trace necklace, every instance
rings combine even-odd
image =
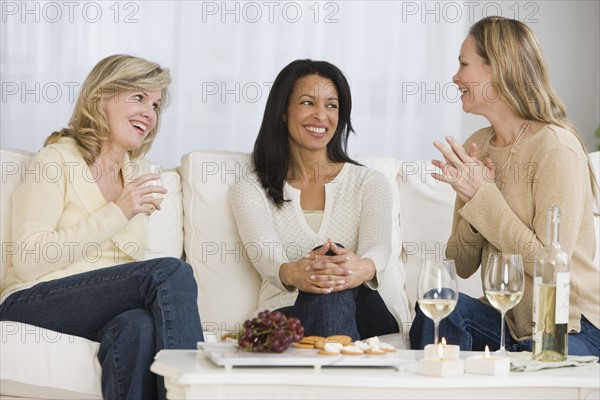
[[[526,120],[521,127],[519,132],[513,144],[512,145],[508,156],[501,168],[501,171],[503,171],[503,175],[501,178],[501,184],[500,191],[502,191],[506,182],[508,182],[508,166],[512,156],[516,152],[518,148],[517,146],[520,141],[524,135],[528,132],[530,125],[530,121]],[[495,131],[492,126],[492,131],[488,139],[485,143],[482,153],[484,158],[488,157],[487,156],[487,149],[493,136],[495,135]]]

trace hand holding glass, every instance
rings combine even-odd
[[[496,253],[489,256],[486,269],[484,276],[484,290],[486,297],[492,306],[501,312],[501,331],[500,348],[495,354],[509,355],[505,348],[505,340],[504,323],[505,313],[517,305],[523,296],[524,286],[524,270],[521,255],[515,254]]]
[[[143,186],[153,185],[163,188],[163,184],[161,176],[161,167],[158,165],[148,164],[150,165],[140,165],[140,176],[147,174],[155,174],[159,175],[158,179],[149,181]],[[158,257],[161,255],[157,252],[152,250],[150,246],[150,214],[146,214],[146,222],[145,226],[146,234],[146,248],[143,254],[143,259],[149,259]],[[161,193],[155,193],[157,192],[146,195],[156,198],[159,203],[163,201],[162,200],[164,195]],[[151,210],[154,211],[154,205],[150,204],[145,204],[153,209]]]
[[[424,263],[420,272],[417,291],[419,307],[426,316],[433,320],[434,324],[434,344],[438,345],[439,339],[439,322],[454,310],[458,300],[458,293],[455,262],[453,260],[433,261],[429,260]]]

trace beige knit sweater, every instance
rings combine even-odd
[[[496,166],[496,183],[490,182],[481,187],[473,198],[465,204],[457,197],[452,231],[446,251],[447,257],[455,259],[458,273],[463,278],[469,277],[483,265],[480,271],[482,277],[490,248],[495,247],[497,251],[521,253],[525,268],[525,287],[523,299],[516,307],[507,313],[507,323],[513,339],[522,340],[532,335],[532,302],[534,261],[538,252],[546,243],[546,209],[551,206],[560,206],[561,217],[559,237],[561,245],[570,257],[570,290],[569,331],[579,332],[581,315],[585,316],[594,326],[600,327],[600,299],[599,273],[593,264],[596,243],[593,220],[593,201],[586,155],[580,143],[572,132],[556,126],[548,125],[532,135],[522,139],[508,165],[500,170],[507,159],[512,146],[502,147],[487,146],[487,153]],[[477,144],[481,160],[483,149],[491,134],[491,128],[485,128],[472,135],[464,144],[466,149],[473,141]],[[507,172],[508,179],[501,193],[501,177]]]
[[[133,261],[138,258],[145,243],[143,215],[138,215],[129,221],[115,203],[106,201],[72,138],[62,138],[58,143],[45,147],[35,155],[28,167],[24,182],[18,187],[14,195],[12,241],[17,244],[19,250],[14,256],[1,285],[2,300],[17,290],[33,286],[38,283],[92,270]],[[126,157],[122,172],[126,181],[137,177],[138,168]]]

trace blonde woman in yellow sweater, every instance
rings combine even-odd
[[[594,267],[595,239],[593,216],[597,201],[597,183],[582,141],[575,128],[568,123],[564,106],[551,87],[545,61],[532,30],[519,21],[494,16],[485,18],[473,25],[460,50],[458,71],[453,79],[462,93],[463,111],[486,117],[492,126],[476,131],[462,146],[454,139],[447,136],[447,145],[435,141],[435,146],[445,159],[432,162],[443,171],[436,178],[451,185],[457,194],[452,232],[447,245],[446,256],[455,260],[458,274],[465,279],[480,270],[482,275],[490,252],[519,252],[523,257],[525,269],[525,291],[521,302],[507,313],[506,325],[510,333],[505,339],[506,349],[514,351],[531,350],[533,277],[534,260],[546,241],[546,209],[551,206],[559,206],[561,211],[560,242],[570,257],[570,282],[569,339],[568,346],[569,354],[600,355],[600,292],[598,270]],[[500,346],[500,313],[484,301],[461,294],[456,309],[440,324],[440,334],[453,343],[460,344],[462,350],[484,350],[485,344],[497,350]],[[410,334],[412,348],[421,348],[433,340],[433,325],[418,308]]]
[[[29,173],[14,195],[13,237],[19,248],[2,284],[0,319],[23,322],[100,342],[98,358],[102,367],[102,391],[106,399],[144,399],[165,398],[164,381],[148,371],[156,352],[164,348],[194,348],[202,336],[197,304],[197,288],[191,267],[178,259],[168,258],[140,261],[141,250],[145,245],[142,215],[160,210],[160,204],[152,194],[167,192],[163,187],[146,183],[159,177],[153,174],[138,176],[136,160],[148,151],[157,133],[162,105],[166,102],[171,79],[169,71],[152,62],[126,55],[114,55],[101,60],[91,71],[83,85],[68,127],[51,135],[43,148],[32,160],[28,171],[53,171],[53,173]]]

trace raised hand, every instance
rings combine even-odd
[[[160,210],[160,203],[162,199],[154,197],[152,194],[165,194],[168,192],[164,187],[156,185],[146,185],[147,182],[159,179],[161,175],[155,174],[143,174],[135,181],[125,185],[115,204],[120,207],[127,219],[132,219],[136,214],[143,213],[149,215],[156,210]]]
[[[446,140],[451,147],[448,147],[439,141],[435,141],[434,145],[443,155],[445,161],[436,160],[432,160],[433,165],[441,169],[442,173],[432,173],[432,176],[436,179],[450,184],[462,201],[466,203],[472,198],[483,185],[489,182],[495,182],[495,167],[489,158],[486,158],[485,164],[478,159],[477,154],[477,147],[475,143],[471,144],[467,153],[461,145],[453,138],[447,135]]]

